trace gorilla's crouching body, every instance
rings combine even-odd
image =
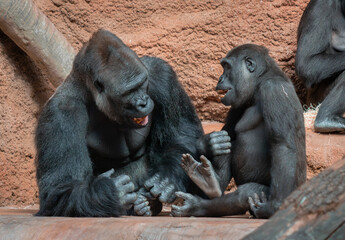
[[[184,158],[184,168],[194,181],[207,193],[207,189],[202,186],[210,186],[217,187],[217,178],[220,179],[219,190],[207,195],[211,197],[222,191],[222,183],[233,177],[238,187],[234,192],[211,199],[204,199],[185,193],[176,193],[184,199],[184,206],[172,205],[172,212],[173,216],[218,216],[242,214],[249,210],[258,218],[268,218],[278,209],[284,199],[294,190],[306,180],[306,167],[305,134],[302,108],[292,83],[281,70],[274,60],[270,57],[266,48],[251,44],[246,44],[233,49],[221,61],[224,71],[219,80],[216,89],[226,91],[225,95],[221,100],[224,105],[231,106],[223,128],[229,135],[231,139],[231,153],[227,159],[223,157],[219,160],[229,161],[229,171],[213,170],[208,162],[203,158],[203,167],[199,167],[192,171],[188,171],[189,166],[193,166],[193,159],[189,157]]]
[[[104,30],[100,30],[93,35],[76,56],[71,73],[47,103],[40,116],[36,133],[37,161],[37,177],[39,189],[40,209],[37,215],[54,216],[118,216],[126,213],[131,207],[136,215],[146,215],[157,214],[160,210],[161,202],[172,202],[175,198],[175,191],[185,191],[189,180],[180,165],[182,153],[196,154],[195,143],[202,134],[202,128],[190,100],[180,85],[172,68],[164,61],[158,58],[150,57],[139,57],[116,36]],[[148,200],[152,200],[159,206],[157,211],[147,206]]]
[[[307,104],[317,104],[322,103],[320,107],[314,123],[314,131],[324,133],[340,132],[345,133],[345,69],[345,0],[311,0],[303,13],[298,29],[297,47],[296,56],[296,73],[304,82],[308,89],[308,93]]]

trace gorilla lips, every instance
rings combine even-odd
[[[224,98],[227,93],[229,90],[217,90],[217,93],[221,96],[219,97]]]
[[[141,126],[143,126],[147,125],[148,121],[148,116],[144,116],[146,117],[138,118],[133,118],[132,120],[137,124]]]

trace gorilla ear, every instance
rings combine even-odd
[[[103,92],[104,88],[103,84],[99,81],[97,80],[94,81],[94,86],[95,86],[99,93]]]
[[[256,62],[252,59],[248,57],[246,57],[245,60],[246,66],[249,72],[251,72],[251,73],[255,71],[256,67]]]

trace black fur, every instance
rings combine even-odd
[[[296,94],[293,84],[269,55],[266,48],[252,44],[245,44],[231,50],[221,62],[224,71],[217,85],[217,90],[227,90],[226,94],[221,101],[226,105],[231,106],[223,130],[227,131],[231,139],[232,146],[230,155],[226,158],[217,159],[229,162],[231,172],[215,170],[220,179],[220,183],[233,177],[238,189],[231,193],[209,200],[183,193],[179,195],[185,199],[183,207],[173,205],[172,212],[173,216],[220,216],[242,214],[249,210],[258,218],[268,218],[278,209],[282,202],[289,194],[306,180],[306,166],[305,133],[302,107]],[[260,198],[255,196],[261,196],[263,192],[267,197]],[[252,203],[251,199],[255,199],[255,204]],[[220,191],[224,190],[220,185]]]
[[[338,132],[345,131],[345,119],[343,115],[345,112],[345,97],[344,93],[345,89],[345,13],[344,8],[345,4],[345,0],[331,0],[327,1],[319,0],[311,0],[304,12],[299,25],[298,32],[298,45],[296,55],[296,73],[305,83],[308,89],[307,104],[317,104],[322,103],[315,121],[315,130],[319,132]]]
[[[115,188],[114,179],[99,174],[114,168],[116,175],[125,174],[130,176],[135,186],[135,191],[143,187],[144,182],[158,172],[162,178],[167,177],[173,182],[176,189],[184,191],[190,182],[180,166],[181,154],[187,152],[196,155],[195,142],[203,133],[199,120],[189,98],[178,81],[175,73],[169,64],[159,58],[151,57],[144,57],[140,59],[114,35],[101,29],[84,46],[75,58],[72,71],[45,106],[40,116],[36,132],[37,162],[37,179],[39,188],[40,210],[36,215],[43,216],[86,216],[91,217],[118,216],[127,213],[119,199],[119,189]],[[108,116],[123,120],[124,106],[116,104],[116,98],[107,98],[113,108],[111,113],[103,113],[95,102],[95,96],[107,93],[109,97],[120,88],[120,82],[134,79],[131,83],[148,74],[148,94],[154,103],[150,132],[142,144],[145,149],[145,154],[133,157],[136,153],[128,147],[124,150],[122,146],[112,146],[116,151],[123,152],[129,148],[130,152],[126,162],[116,157],[110,158],[108,154],[92,147],[88,141],[90,132],[95,131],[96,135],[109,134],[113,131],[115,141],[118,133],[126,134],[134,128],[130,124],[120,123],[107,117]],[[128,145],[140,141],[130,137],[124,141]],[[109,86],[115,86],[111,90]],[[93,122],[105,124],[100,125]]]

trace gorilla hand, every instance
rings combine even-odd
[[[207,158],[211,159],[215,156],[224,155],[224,154],[228,154],[231,152],[230,147],[231,149],[231,144],[230,140],[231,140],[228,134],[225,130],[214,132],[203,136],[197,141],[197,147],[200,154],[203,155],[207,156]]]
[[[157,172],[154,176],[147,180],[144,184],[145,188],[150,191],[151,194],[156,198],[158,198],[160,202],[165,203],[170,203],[174,201],[176,197],[175,192],[177,189],[170,179],[166,177],[164,178],[158,173]]]
[[[179,217],[198,216],[203,216],[204,214],[204,209],[202,205],[202,204],[204,200],[201,198],[188,193],[181,192],[177,192],[175,193],[179,200],[176,200],[176,202],[179,201],[179,203],[182,199],[183,204],[182,206],[174,205],[172,205],[171,210],[171,215],[175,217]]]
[[[201,163],[196,161],[190,154],[182,154],[182,160],[181,165],[187,174],[192,180],[210,199],[220,197],[222,193],[217,176],[216,172],[215,172],[211,163],[205,156],[200,156]]]
[[[137,199],[134,203],[134,210],[136,215],[141,216],[151,216],[152,214],[150,209],[149,202],[146,197],[140,194],[139,193]]]
[[[134,191],[133,193],[135,187],[129,176],[124,174],[113,178],[110,176],[114,173],[114,169],[112,169],[102,174],[99,176],[103,177],[111,178],[116,189],[116,194],[120,204],[126,210],[131,208],[136,200],[137,200],[137,195]]]

